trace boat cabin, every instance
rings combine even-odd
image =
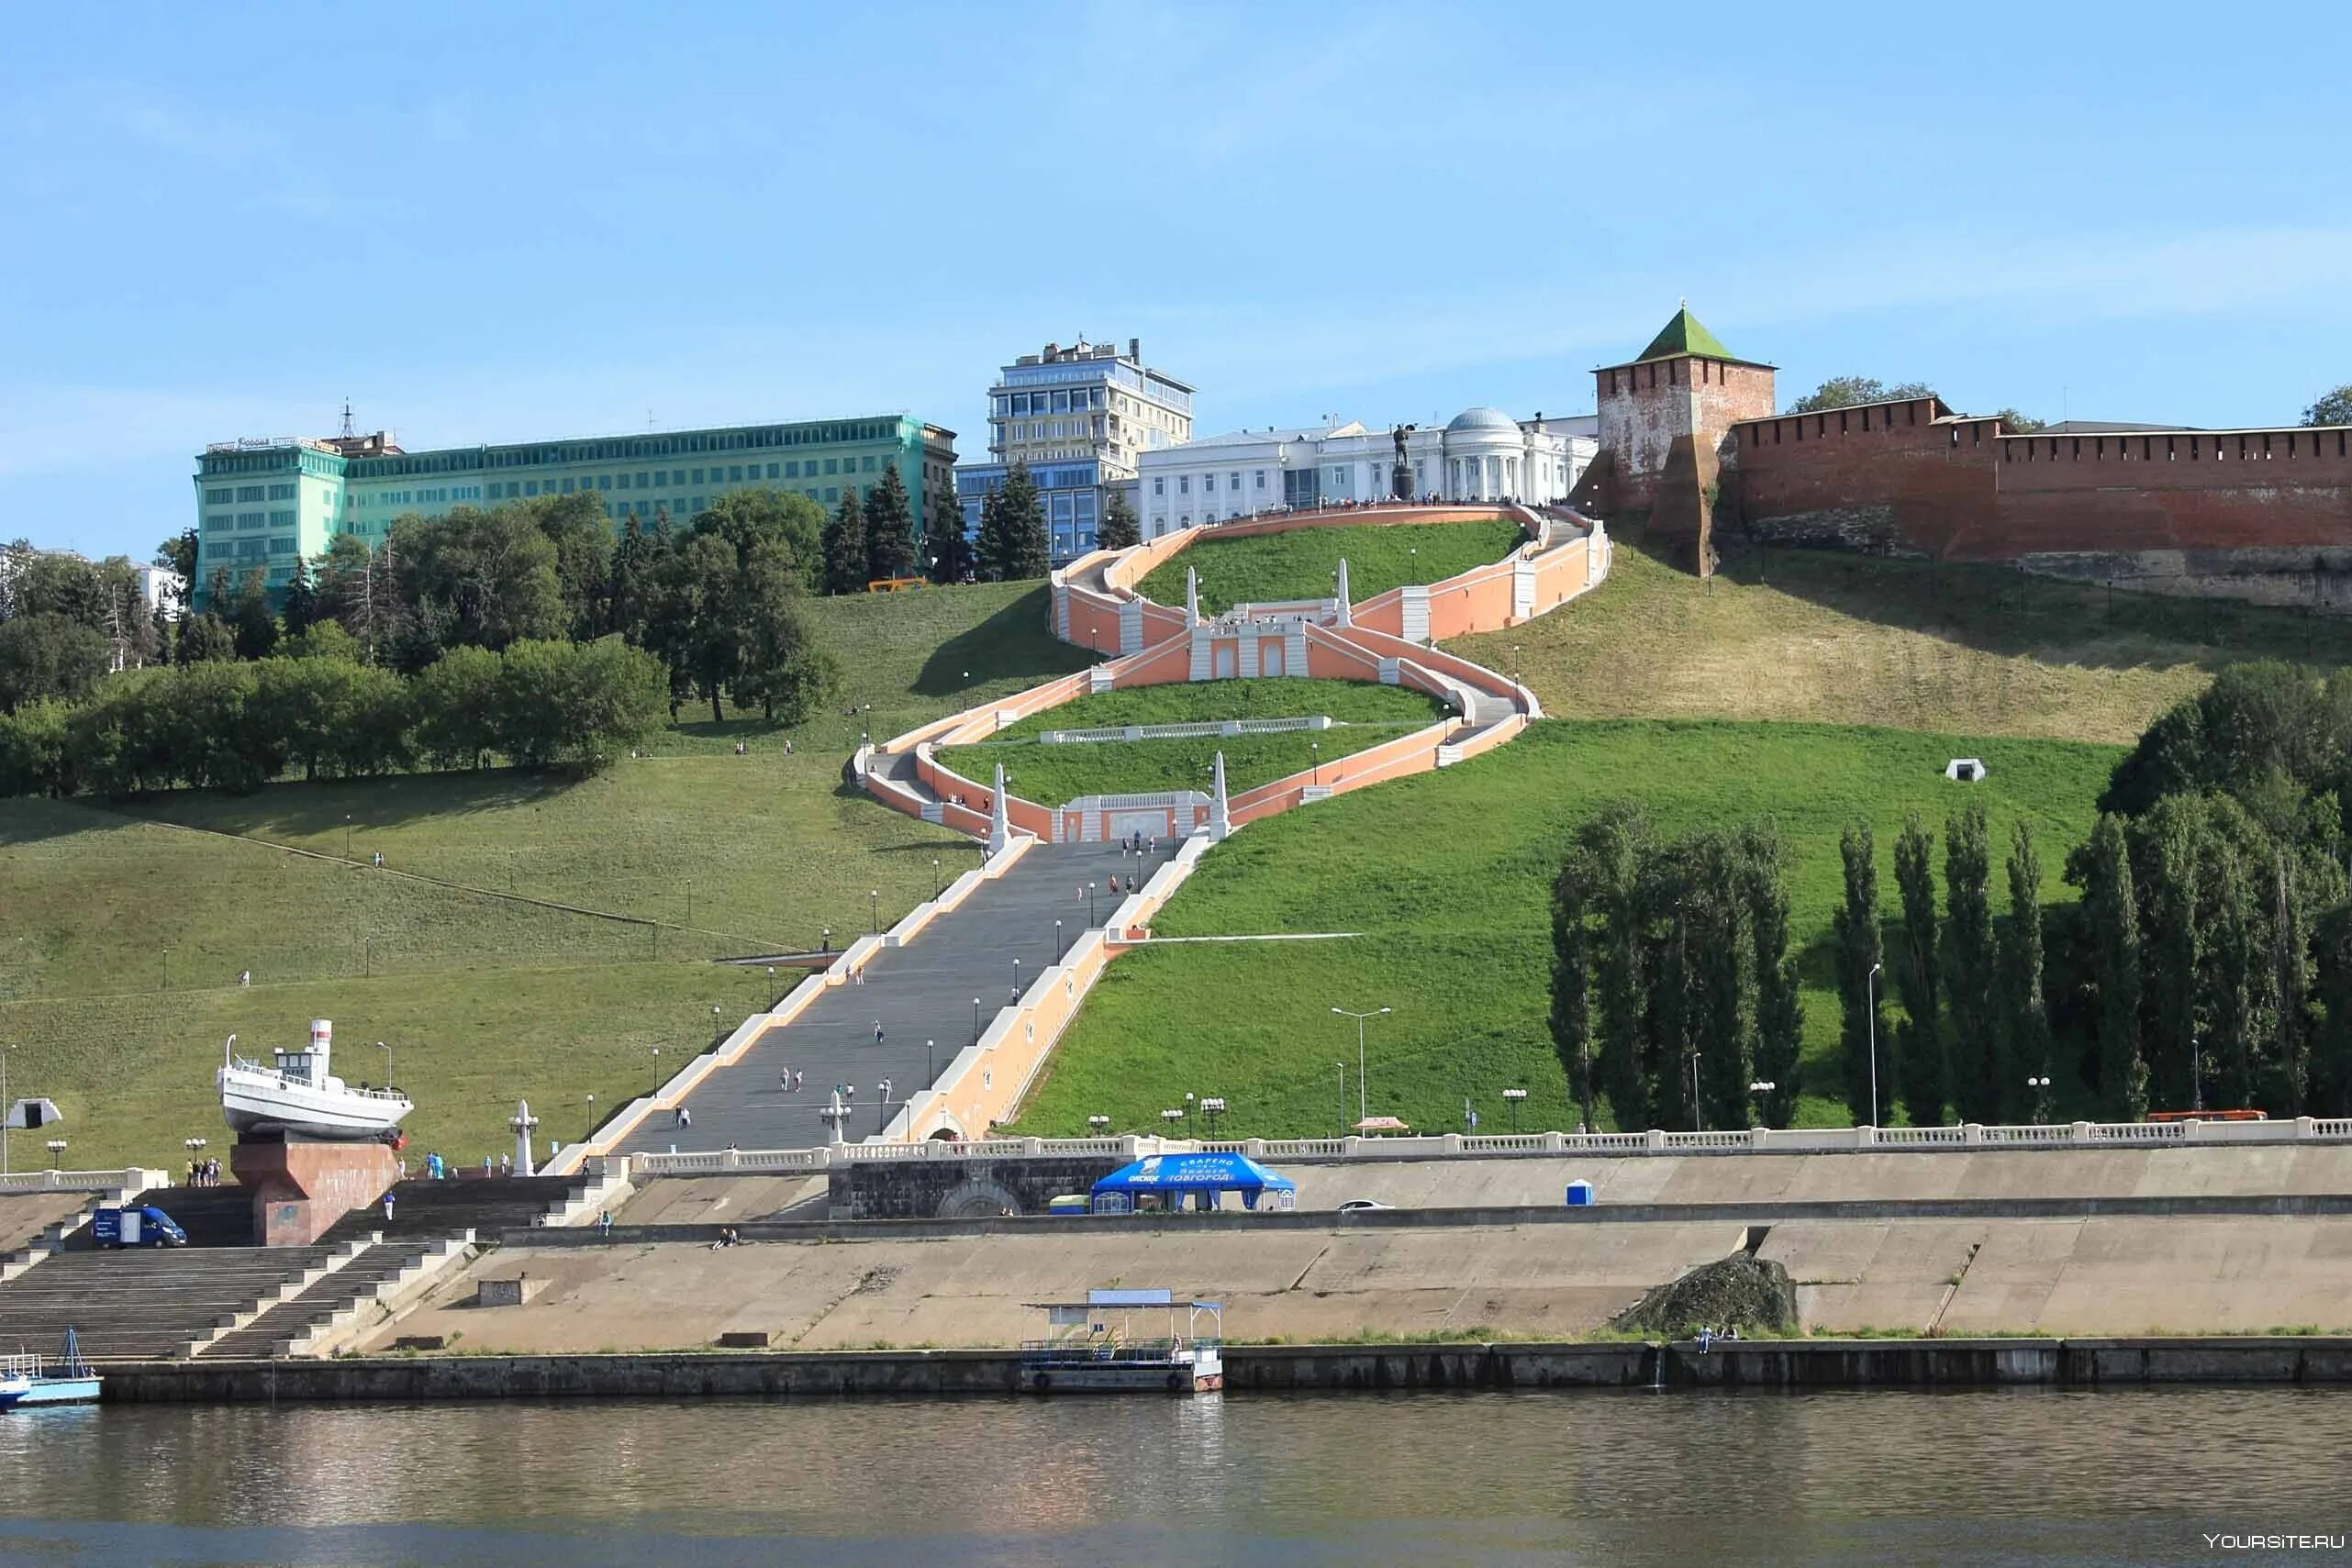
[[[1221,1302],[1176,1300],[1165,1288],[1090,1290],[1085,1302],[1029,1304],[1046,1315],[1047,1337],[1022,1341],[1020,1384],[1028,1392],[1126,1391],[1207,1392],[1222,1386]]]

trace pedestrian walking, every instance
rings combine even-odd
[[[382,1201],[384,1218],[387,1225],[393,1221],[395,1206],[395,1194],[388,1188],[383,1195]]]
[[[801,1089],[805,1082],[805,1070],[797,1070],[793,1075],[792,1088],[797,1095]]]
[[[877,1019],[875,1025],[875,1043],[878,1048],[883,1044],[885,1037],[884,1029]]]
[[[789,1094],[792,1090],[793,1073],[788,1068],[781,1071],[779,1082],[780,1092]]]
[[[691,1110],[683,1105],[678,1107],[677,1118],[677,1125],[682,1129],[690,1129],[692,1125]]]

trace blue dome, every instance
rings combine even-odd
[[[1447,434],[1483,433],[1502,433],[1516,437],[1522,434],[1518,421],[1497,408],[1482,406],[1467,409],[1456,416],[1446,427]]]

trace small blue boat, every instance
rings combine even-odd
[[[39,1406],[96,1402],[100,1396],[101,1378],[82,1357],[74,1330],[67,1329],[61,1355],[52,1360],[35,1354],[19,1354],[0,1358],[0,1411]]]

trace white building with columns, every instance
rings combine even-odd
[[[1396,445],[1390,432],[1351,421],[1320,428],[1283,428],[1233,432],[1138,454],[1138,512],[1143,537],[1287,509],[1390,500]],[[1564,499],[1597,452],[1597,420],[1593,416],[1519,421],[1493,407],[1466,409],[1444,426],[1407,427],[1404,439],[1413,496],[1446,500],[1550,502]]]

